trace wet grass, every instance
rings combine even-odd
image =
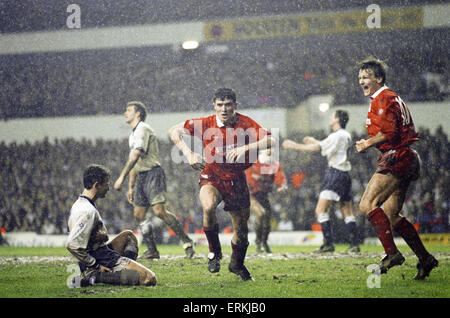
[[[64,248],[50,248],[0,247],[0,298],[175,298],[179,299],[198,298],[436,298],[448,298],[450,294],[449,288],[450,268],[450,246],[430,246],[429,250],[438,258],[440,264],[425,281],[414,281],[417,260],[407,247],[399,247],[407,259],[402,266],[392,268],[387,275],[375,276],[366,270],[370,264],[377,264],[383,255],[379,246],[362,246],[362,253],[353,255],[344,253],[345,245],[337,246],[336,252],[318,256],[311,252],[317,247],[281,246],[274,246],[272,254],[257,255],[254,251],[254,247],[250,245],[246,264],[256,281],[243,282],[235,275],[228,272],[228,265],[231,248],[225,246],[221,272],[214,274],[208,273],[206,266],[207,247],[196,246],[197,255],[192,259],[184,259],[181,246],[160,245],[159,249],[162,257],[158,260],[143,260],[143,264],[153,270],[157,274],[158,283],[156,287],[124,286],[111,286],[100,284],[87,288],[68,288],[66,283],[70,276],[75,273],[76,263]]]

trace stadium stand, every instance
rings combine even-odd
[[[335,96],[335,105],[365,103],[357,82],[356,62],[366,56],[368,52],[386,59],[390,66],[390,83],[406,101],[441,101],[449,98],[448,70],[449,56],[445,54],[448,32],[435,30],[432,35],[430,30],[418,32],[381,32],[370,38],[359,35],[351,40],[344,35],[334,36],[321,40],[315,37],[293,40],[256,40],[243,43],[229,43],[230,50],[228,54],[211,55],[202,51],[186,57],[168,47],[98,50],[82,52],[48,53],[0,56],[0,79],[3,88],[0,92],[0,118],[5,119],[29,117],[68,116],[100,114],[119,114],[127,100],[142,100],[152,107],[152,112],[202,110],[211,108],[209,97],[216,87],[233,86],[239,92],[241,108],[270,106],[294,107],[310,95],[319,94],[331,94]],[[438,80],[427,80],[427,75],[438,75]],[[376,40],[379,45],[372,50],[370,42]],[[392,41],[400,39],[399,44],[391,45]]]

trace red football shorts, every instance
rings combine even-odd
[[[220,193],[225,204],[224,209],[226,211],[238,211],[244,209],[250,208],[250,196],[245,174],[244,173],[240,179],[232,180],[222,180],[211,174],[206,175],[202,172],[200,176],[199,184],[201,188],[204,185],[209,184],[215,187]]]
[[[376,172],[384,174],[387,173],[391,173],[402,179],[406,181],[412,181],[417,180],[420,174],[420,160],[418,155],[416,151],[408,147],[404,147],[399,149],[391,150],[382,153],[378,160],[378,166]]]

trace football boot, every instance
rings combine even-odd
[[[230,272],[240,276],[243,281],[247,281],[251,280],[252,281],[254,280],[250,273],[247,269],[245,265],[239,266],[233,262],[230,262],[228,268]]]
[[[220,252],[216,253],[210,252],[208,255],[208,270],[212,273],[216,273],[220,271],[220,261],[222,258],[222,253]]]
[[[264,244],[262,244],[266,253],[272,253],[272,251],[267,242],[268,241],[264,242],[262,243]]]
[[[314,253],[323,253],[334,252],[335,250],[335,248],[333,244],[323,244],[320,248],[315,250]]]
[[[151,260],[156,259],[160,259],[160,255],[158,250],[150,251],[151,250],[146,250],[143,254],[138,257],[138,259],[142,260],[143,259],[147,259]]]
[[[414,278],[416,280],[424,280],[430,273],[433,268],[438,266],[439,263],[437,259],[436,259],[430,254],[423,260],[418,262],[417,266],[418,272]]]
[[[381,274],[386,274],[389,269],[395,266],[397,266],[402,265],[405,260],[405,259],[402,254],[398,251],[394,254],[390,255],[386,255],[381,261],[381,263],[379,269]]]
[[[357,245],[352,245],[344,252],[349,253],[359,253],[360,251],[360,247]]]
[[[188,242],[184,244],[183,245],[183,249],[185,250],[186,258],[193,258],[193,257],[195,253],[193,245],[193,242]]]

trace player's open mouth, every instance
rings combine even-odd
[[[366,86],[362,86],[363,92],[366,94],[368,94],[370,90],[369,86],[365,85]]]

